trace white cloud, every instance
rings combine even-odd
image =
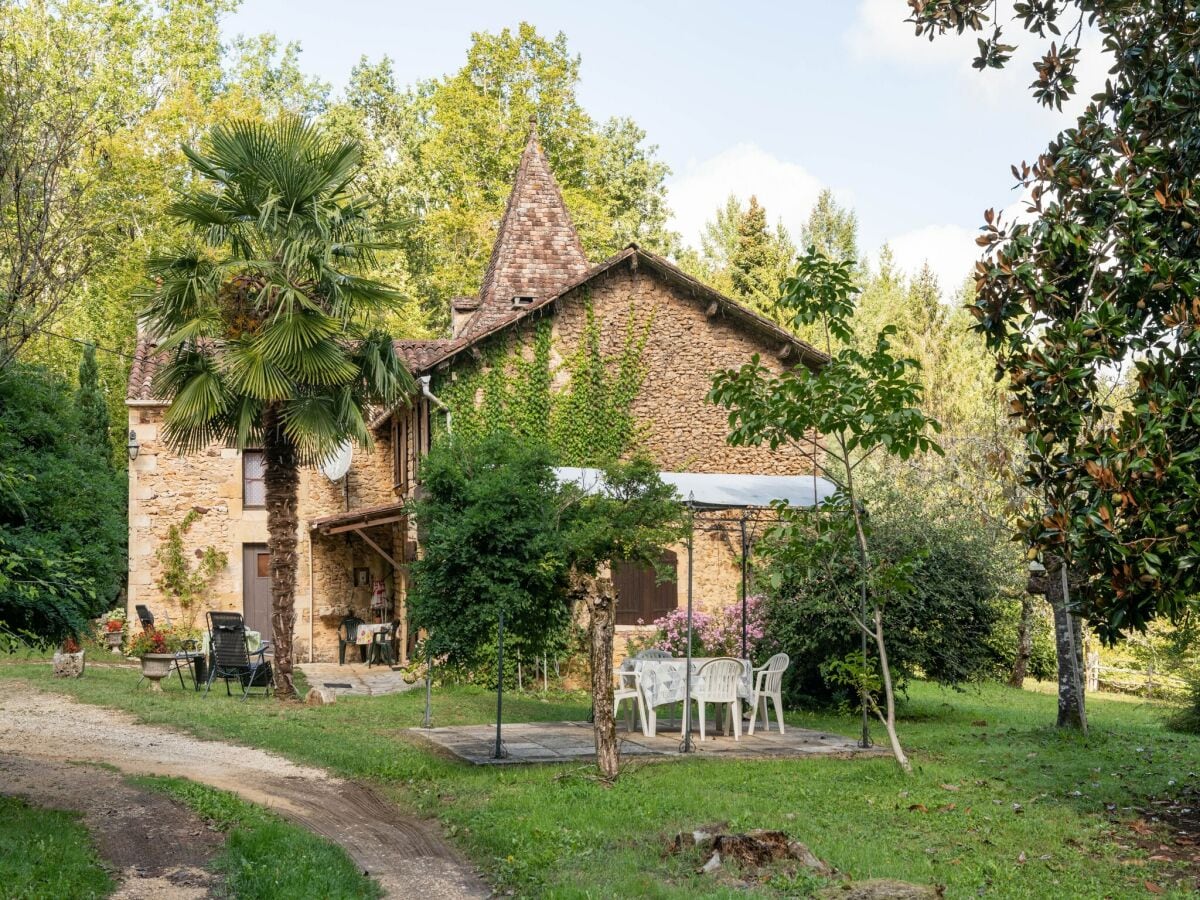
[[[915,26],[904,21],[908,14],[907,8],[896,0],[860,0],[854,22],[843,38],[855,59],[867,63],[880,63],[927,69],[940,67],[955,70],[955,81],[970,100],[984,102],[990,107],[1037,109],[1043,116],[1071,120],[1077,117],[1091,95],[1101,89],[1113,60],[1103,52],[1102,42],[1095,27],[1085,27],[1080,41],[1081,57],[1076,72],[1080,86],[1061,112],[1036,107],[1028,89],[1034,75],[1033,64],[1048,47],[1049,42],[1027,33],[1014,18],[1011,0],[1001,0],[996,19],[1002,27],[1006,42],[1018,46],[1012,58],[1002,69],[974,70],[971,64],[978,52],[978,38],[991,36],[992,21],[987,22],[981,32],[966,31],[962,36],[950,31],[932,40],[916,36]]]
[[[978,46],[971,37],[952,34],[939,36],[933,42],[915,35],[915,26],[904,21],[909,12],[904,5],[893,0],[861,0],[853,26],[845,35],[846,42],[855,58],[862,61],[881,62],[896,62],[908,65],[930,66],[945,65],[970,65],[971,51]]]
[[[697,246],[703,226],[732,193],[744,201],[754,194],[765,208],[771,224],[780,219],[793,235],[805,221],[823,186],[820,180],[798,164],[782,160],[753,144],[740,143],[706,160],[688,162],[681,174],[669,183],[669,202],[673,212],[672,228],[680,232],[687,243]]]
[[[887,242],[898,265],[910,275],[915,275],[926,261],[936,275],[944,298],[950,299],[973,270],[975,261],[980,258],[981,249],[974,243],[979,231],[957,225],[931,225],[892,236]]]

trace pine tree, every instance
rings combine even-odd
[[[79,418],[84,439],[98,449],[102,449],[104,458],[111,461],[111,451],[110,420],[108,408],[104,395],[99,383],[99,374],[94,345],[89,343],[84,345],[79,371],[79,386],[75,395],[75,402],[79,412]]]
[[[857,217],[853,210],[841,207],[836,201],[831,190],[827,188],[822,190],[800,234],[800,245],[804,250],[811,246],[835,261],[848,260],[857,263],[858,258],[857,235]]]
[[[738,223],[736,243],[730,261],[730,275],[734,292],[749,301],[764,300],[778,293],[778,284],[771,284],[771,265],[772,261],[771,238],[768,229],[765,210],[752,194],[748,207]]]

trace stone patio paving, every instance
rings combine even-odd
[[[506,723],[502,730],[502,744],[508,755],[500,760],[494,759],[495,725],[455,726],[426,729],[410,727],[408,734],[433,744],[472,764],[483,765],[560,762],[592,758],[594,754],[592,725],[585,722]],[[708,733],[702,745],[698,733],[692,734],[696,757],[749,759],[758,758],[789,758],[813,756],[851,757],[888,755],[886,748],[876,747],[864,750],[853,739],[824,732],[789,727],[783,736],[776,730],[766,733],[760,730],[752,736],[744,732],[740,741],[718,734]],[[618,730],[623,757],[658,758],[681,758],[679,729],[663,725],[653,737]]]

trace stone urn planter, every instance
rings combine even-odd
[[[121,651],[124,635],[123,631],[119,630],[117,631],[105,631],[104,636],[106,646],[114,653],[119,655]]]
[[[66,652],[61,649],[55,652],[53,659],[53,674],[57,677],[70,677],[77,678],[83,676],[85,665],[85,654],[82,649],[75,652]]]
[[[172,653],[151,653],[140,656],[143,676],[150,681],[150,690],[162,692],[161,680],[171,673],[176,656]]]

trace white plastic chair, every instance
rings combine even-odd
[[[672,659],[673,655],[669,651],[658,649],[645,649],[636,654],[635,658],[644,659]]]
[[[737,693],[738,684],[744,673],[743,661],[729,657],[722,657],[710,661],[701,666],[692,683],[691,699],[696,702],[698,711],[700,736],[702,742],[705,738],[705,716],[704,707],[706,703],[711,703],[729,706],[729,718],[732,722],[735,740],[740,740],[741,732],[741,718]],[[681,737],[687,727],[687,718],[685,714]]]
[[[635,670],[617,670],[616,675],[617,683],[613,693],[614,713],[614,719],[618,717],[620,706],[623,701],[634,701],[644,735],[648,735],[648,721],[645,707],[645,703],[640,684],[640,673]],[[630,704],[626,709],[627,730],[633,732],[633,720],[634,704]]]
[[[765,665],[755,671],[755,681],[753,693],[750,700],[751,710],[749,734],[754,735],[757,714],[761,706],[764,728],[769,732],[768,699],[773,702],[780,735],[785,733],[782,711],[781,688],[782,676],[790,664],[790,657],[784,653],[779,653],[772,656]]]

